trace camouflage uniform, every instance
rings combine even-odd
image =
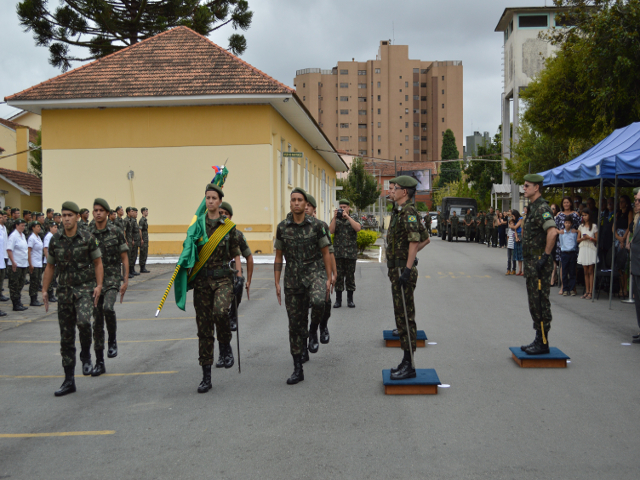
[[[396,206],[393,210],[392,216],[387,234],[387,246],[386,251],[388,274],[391,285],[396,325],[401,342],[402,350],[409,351],[409,344],[403,302],[402,291],[399,281],[400,271],[406,267],[410,242],[419,242],[424,239],[424,233],[421,234],[420,223],[417,219],[417,210],[411,201],[402,206]],[[410,279],[404,290],[404,295],[410,331],[412,351],[416,350],[416,337],[417,331],[415,319],[414,291],[417,283],[418,275],[418,268],[414,265],[411,270]]]
[[[140,247],[140,269],[145,270],[147,260],[149,244],[148,227],[148,222],[146,217],[142,216],[139,222],[139,228],[143,243]]]
[[[135,266],[138,255],[138,251],[141,244],[141,234],[140,229],[137,222],[135,218],[130,217],[131,244],[129,252],[129,261],[130,269],[133,270]]]
[[[337,273],[337,278],[335,288],[336,292],[341,292],[346,289],[349,293],[356,290],[355,277],[355,273],[358,253],[357,238],[357,233],[352,227],[348,219],[344,218],[341,219],[336,217],[335,222],[334,245]],[[357,222],[360,223],[354,216],[350,217]]]
[[[81,361],[90,361],[91,333],[91,325],[90,321],[93,309],[93,300],[92,295],[96,285],[95,269],[93,261],[102,256],[98,242],[94,236],[86,229],[78,229],[75,235],[70,238],[63,232],[56,233],[52,238],[49,245],[47,263],[57,268],[59,274],[57,291],[58,301],[58,315],[61,337],[61,354],[63,367],[76,365],[75,327],[78,326],[81,348]]]
[[[285,303],[289,320],[289,329],[290,351],[292,355],[302,355],[308,336],[308,308],[312,307],[312,323],[320,323],[326,299],[326,271],[322,257],[321,249],[328,246],[330,242],[327,238],[326,229],[311,216],[305,215],[305,220],[297,225],[293,220],[293,214],[289,213],[286,219],[278,224],[274,248],[283,252],[286,262],[284,282]]]
[[[215,333],[217,329],[218,341],[222,344],[230,344],[232,337],[229,323],[228,312],[229,306],[233,298],[233,289],[232,272],[229,266],[230,261],[236,256],[241,254],[238,241],[234,228],[220,242],[193,281],[194,289],[194,303],[199,342],[199,365],[204,366],[213,364]],[[224,222],[225,217],[222,216],[214,220],[206,218],[206,226],[207,236],[211,237],[214,233]]]
[[[497,215],[494,213],[490,213],[486,215],[486,241],[488,246],[497,245],[497,228],[495,228],[494,223]]]
[[[464,217],[465,229],[465,233],[466,241],[469,242],[471,238],[472,229],[473,221],[474,221],[473,217],[471,213],[467,212]]]
[[[522,237],[524,268],[530,313],[533,320],[533,329],[541,331],[541,322],[545,322],[545,331],[549,331],[552,318],[549,298],[550,290],[551,276],[553,269],[553,262],[550,257],[543,267],[540,280],[542,289],[540,294],[538,290],[538,275],[536,269],[536,264],[540,257],[545,252],[547,237],[546,230],[556,227],[554,219],[547,201],[540,197],[529,205],[529,211],[524,220]]]
[[[485,225],[485,215],[482,211],[477,217],[478,224],[477,225],[477,243],[484,243],[485,241],[485,234],[486,230]]]
[[[15,221],[13,218],[9,217],[7,220],[6,224],[5,222],[5,226],[7,233],[7,239],[15,229]]]
[[[50,230],[51,225],[54,223],[53,219],[49,219],[47,216],[44,221],[44,227],[43,229],[46,235]]]
[[[331,313],[331,301],[330,296],[325,301],[322,312],[320,312],[321,308],[318,306],[314,307],[310,305],[312,309],[311,318],[311,323],[310,328],[315,329],[319,325],[325,328],[330,317]],[[326,233],[326,237],[329,242],[329,253],[335,255],[335,248],[332,243],[329,227],[323,220],[315,219],[322,227]],[[314,315],[313,308],[318,310]],[[321,321],[317,319],[321,317]],[[324,269],[324,263],[322,268]]]
[[[427,215],[425,217],[425,226],[429,237],[431,236],[432,228],[432,218],[430,214],[428,212]]]
[[[451,215],[450,219],[451,227],[451,235],[449,236],[448,241],[452,242],[454,235],[456,239],[456,241],[458,241],[458,237],[459,217],[456,215]]]
[[[80,228],[88,231],[89,229],[89,222],[84,220],[80,219],[77,224],[78,228]]]
[[[248,245],[246,238],[242,232],[236,229],[234,229],[236,236],[241,254],[245,259],[252,255],[252,252]],[[234,295],[235,297],[235,303],[233,300],[233,295],[229,313],[229,317],[237,320],[237,309],[242,301],[243,293],[242,289],[239,294]],[[232,259],[231,264],[231,268],[236,268],[234,259],[233,261]],[[242,266],[239,266],[240,269],[242,273]],[[234,283],[236,281],[234,277]]]
[[[126,228],[125,226],[126,218],[124,218],[118,217],[116,214],[116,218],[113,223],[125,233],[125,237],[126,239],[126,232],[125,232]]]
[[[106,320],[108,334],[110,341],[115,340],[117,327],[116,321],[115,304],[121,283],[121,253],[129,251],[123,232],[115,226],[107,225],[105,229],[99,231],[95,224],[89,228],[91,233],[98,241],[102,257],[104,275],[103,286],[97,308],[93,307],[93,332],[94,350],[104,350],[104,324]]]
[[[28,271],[28,267],[22,267],[16,266],[16,270],[14,273],[12,266],[7,262],[6,271],[8,279],[10,298],[13,304],[21,305],[21,292],[24,287]],[[27,234],[23,232],[22,236],[24,237],[26,246],[26,240]],[[15,224],[14,226],[14,233],[15,231]],[[18,235],[17,231],[15,234]]]

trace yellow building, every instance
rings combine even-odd
[[[37,141],[37,130],[21,124],[16,123],[10,120],[0,119],[0,167],[23,172],[28,172],[29,164],[29,155],[28,150],[34,147]]]
[[[234,208],[234,221],[245,234],[252,249],[264,253],[272,252],[276,225],[289,213],[289,191],[298,186],[305,188],[318,199],[318,217],[328,220],[335,202],[336,172],[347,171],[346,165],[293,90],[258,70],[186,27],[178,27],[6,98],[7,104],[42,116],[43,176],[44,205],[58,209],[64,200],[74,200],[82,207],[90,208],[94,197],[103,197],[113,205],[149,207],[150,254],[178,254],[189,223],[204,194],[204,187],[215,176],[211,166],[226,164],[230,172],[224,188],[225,198]],[[300,152],[301,157],[287,157],[283,152]]]
[[[38,211],[42,211],[42,180],[32,174],[15,170],[0,168],[0,209],[7,205],[13,208],[19,208],[22,216],[23,210]]]

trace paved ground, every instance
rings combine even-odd
[[[356,309],[334,309],[330,322],[332,339],[305,366],[305,381],[295,387],[284,384],[293,369],[288,350],[286,312],[275,300],[272,267],[260,264],[256,269],[251,302],[242,302],[240,324],[242,370],[213,370],[214,389],[205,395],[195,393],[200,380],[193,303],[183,312],[168,302],[158,320],[153,317],[172,270],[168,265],[152,265],[153,273],[133,282],[124,304],[118,306],[120,355],[107,361],[108,375],[97,378],[77,376],[77,393],[61,398],[52,396],[62,381],[55,311],[37,318],[32,312],[0,333],[0,478],[263,479],[303,478],[574,479],[628,479],[637,474],[636,447],[640,438],[634,419],[640,407],[640,388],[637,382],[640,345],[623,346],[636,331],[634,307],[616,302],[611,312],[604,299],[596,302],[553,296],[554,321],[549,340],[572,357],[568,369],[520,369],[511,359],[508,347],[531,341],[533,333],[527,311],[523,278],[504,276],[507,252],[473,244],[453,244],[436,239],[420,255],[420,278],[417,293],[418,324],[436,344],[417,351],[417,366],[436,369],[442,382],[451,385],[436,396],[384,396],[380,370],[397,365],[401,351],[383,347],[382,330],[392,326],[390,291],[385,270],[378,263],[358,263]],[[65,432],[96,432],[102,435],[22,438],[16,434],[59,434]]]

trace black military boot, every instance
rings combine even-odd
[[[224,357],[224,344],[219,343],[218,341],[219,351],[219,356],[217,361],[215,365],[216,368],[222,368],[225,366]]]
[[[0,302],[6,302],[10,300],[10,298],[5,296],[2,294],[0,294]]]
[[[108,346],[108,350],[107,354],[108,358],[115,358],[118,354],[118,350],[117,343],[115,335],[113,337],[109,335]]]
[[[325,302],[325,310],[323,318],[320,323],[320,343],[324,344],[328,344],[330,340],[330,336],[328,328],[328,319],[330,318],[331,308],[331,300]]]
[[[44,305],[44,304],[39,302],[37,299],[37,295],[33,295],[31,296],[30,297],[31,301],[30,302],[30,306],[38,307]]]
[[[3,311],[0,310],[0,317],[7,316],[7,313]]]
[[[224,354],[224,367],[227,369],[231,368],[234,364],[234,358],[232,349],[231,345],[228,343],[224,345],[225,349]]]
[[[397,372],[401,369],[405,362],[411,362],[411,359],[409,351],[404,351],[404,355],[402,360],[399,365],[395,368],[391,368],[390,371],[392,374]]]
[[[390,379],[393,380],[400,380],[412,378],[416,378],[416,373],[415,369],[411,365],[411,356],[409,352],[405,350],[405,356],[403,360],[396,370],[391,372]]]
[[[135,270],[135,266],[132,266],[131,269],[131,274],[135,276],[139,276],[140,274]]]
[[[211,378],[211,365],[203,365],[202,368],[203,374],[203,378],[200,384],[197,389],[198,393],[205,393],[209,391],[212,387]]]
[[[106,373],[106,370],[104,362],[104,350],[95,350],[96,362],[91,373],[91,376],[96,377],[102,374]]]
[[[65,375],[65,379],[62,384],[59,390],[55,391],[54,395],[58,397],[61,396],[76,392],[76,388],[75,384],[74,375],[75,366],[65,366],[64,369]]]
[[[304,376],[301,355],[292,355],[294,364],[294,370],[291,376],[286,383],[290,385],[296,384],[304,380]]]
[[[140,268],[140,273],[151,273],[150,271],[146,269],[146,265],[141,265]]]
[[[302,363],[306,363],[310,358],[309,359],[309,354],[307,346],[307,342],[303,342],[303,347],[301,357],[301,361]]]
[[[131,271],[130,269],[128,277],[130,279],[134,278],[134,276],[132,272]]]
[[[50,290],[48,293],[48,299],[49,303],[57,303],[58,301],[57,297],[55,295],[53,290]]]
[[[308,349],[309,353],[317,353],[319,348],[318,337],[318,325],[311,325],[309,330]]]
[[[542,331],[536,331],[536,339],[533,345],[528,347],[524,351],[529,355],[536,355],[547,354],[550,352],[548,338],[548,327],[546,328],[542,327],[545,329]]]
[[[333,306],[333,308],[340,308],[342,304],[342,291],[337,291],[336,289],[336,300]]]
[[[348,291],[347,294],[347,304],[349,308],[355,308],[355,305],[353,301],[353,296],[354,292],[352,291]]]
[[[13,306],[13,311],[24,311],[28,309],[28,307],[25,307],[19,300],[17,301],[12,300]]]
[[[235,301],[233,301],[229,311],[229,317],[230,329],[232,332],[237,331],[237,321],[238,319],[237,314],[237,310],[235,305]]]
[[[82,347],[80,354],[80,359],[82,363],[82,371],[83,375],[87,376],[91,374],[93,370],[91,360],[90,345],[87,347]]]
[[[522,351],[526,351],[526,349],[527,349],[534,346],[539,339],[541,342],[541,333],[539,330],[535,330],[535,332],[536,332],[534,341],[527,345],[523,345],[520,347]]]

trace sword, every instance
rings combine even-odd
[[[239,375],[241,372],[241,365],[240,352],[239,331],[239,317],[237,305],[237,298],[234,292],[234,300],[235,310],[237,318],[236,323],[236,331],[237,347],[237,351],[238,363]]]
[[[401,284],[401,289],[404,312],[406,325],[408,342],[410,351],[411,361],[412,368],[415,369],[414,355],[413,352],[411,342],[409,326],[407,311],[406,306],[404,287]],[[401,270],[398,266],[399,277],[401,274]]]

